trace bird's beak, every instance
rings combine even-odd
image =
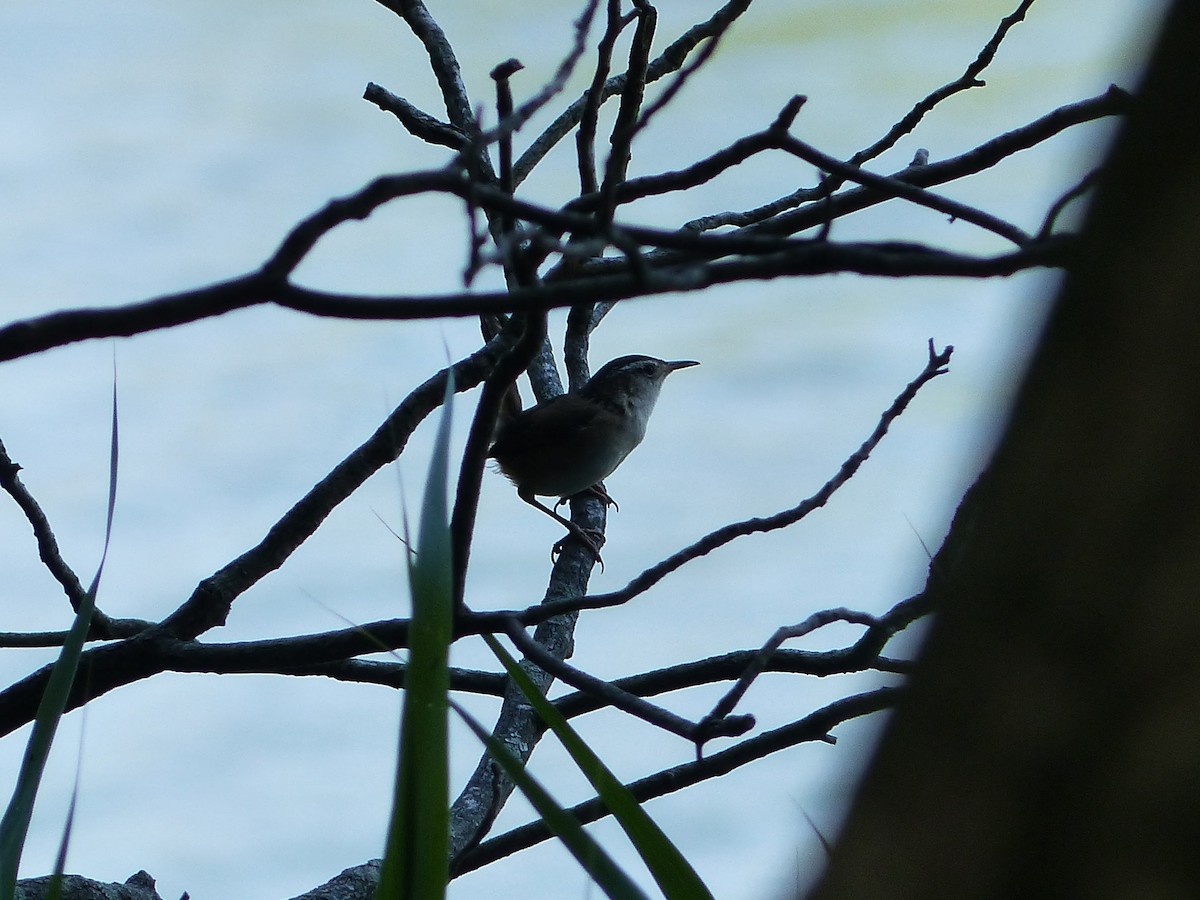
[[[678,361],[670,361],[666,364],[669,372],[672,372],[676,370],[699,365],[699,361],[685,360],[680,360]]]

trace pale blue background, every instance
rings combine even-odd
[[[584,619],[575,662],[606,677],[760,644],[776,627],[833,604],[881,611],[917,589],[961,492],[983,459],[1054,278],[1033,274],[995,281],[869,280],[848,276],[749,285],[623,305],[595,338],[595,363],[629,351],[704,361],[669,382],[646,443],[608,483],[622,507],[612,518],[599,590],[614,589],[658,558],[731,519],[771,513],[813,493],[872,429],[880,412],[924,364],[926,337],[957,346],[951,374],[928,387],[870,462],[827,508],[787,532],[749,538],[691,565],[627,607]],[[438,96],[419,47],[396,17],[373,2],[5,2],[0,8],[0,293],[4,322],[61,308],[130,302],[240,274],[260,264],[296,220],[378,174],[444,162],[359,96],[371,79],[438,113]],[[89,708],[71,870],[114,881],[146,867],[167,898],[289,897],[380,851],[392,770],[399,700],[381,688],[279,678],[163,676],[110,694]],[[473,322],[375,325],[322,321],[266,307],[118,343],[122,465],[116,525],[100,603],[112,615],[157,618],[176,606],[199,580],[260,539],[272,522],[373,429],[388,407],[438,366],[476,345]],[[809,95],[795,133],[842,157],[871,142],[927,92],[958,75],[1016,0],[761,1],[726,40],[716,63],[634,148],[633,174],[677,168],[770,121],[793,92]],[[769,897],[812,873],[822,853],[799,810],[832,831],[873,729],[843,727],[839,747],[811,744],[649,807],[722,899]],[[922,146],[939,160],[1130,76],[1147,13],[1133,0],[1043,0],[1011,35],[980,89],[949,101],[873,168],[897,170]],[[0,366],[0,435],[53,522],[65,556],[86,579],[100,554],[113,342],[92,342]],[[400,548],[374,515],[399,523],[397,474],[388,470],[342,507],[294,559],[239,600],[219,641],[313,631],[405,613]],[[423,198],[398,204],[331,234],[298,273],[305,283],[332,289],[402,293],[458,289],[464,254],[460,202]],[[459,52],[475,102],[489,100],[491,66],[512,55],[526,64],[516,90],[530,92],[556,67],[580,4],[432,3]],[[478,609],[522,606],[539,598],[556,526],[523,506],[502,479],[487,477],[472,562],[470,600]],[[1104,129],[1083,128],[946,193],[1036,229],[1044,200],[1068,186],[1103,146]],[[38,562],[28,528],[12,503],[0,497],[0,630],[65,628],[68,605]],[[731,173],[693,198],[667,197],[639,209],[638,220],[660,224],[767,200],[812,179],[810,167],[772,158]],[[585,877],[559,847],[547,845],[454,883],[452,897],[586,896]],[[835,237],[920,239],[984,253],[1005,250],[999,239],[932,213],[893,204],[836,225]],[[612,715],[577,722],[618,774],[629,779],[689,758],[683,742]],[[28,844],[26,874],[49,869],[74,769],[81,715],[66,719]],[[773,679],[757,684],[744,703],[769,728],[870,682]],[[569,141],[523,195],[557,204],[575,184]],[[587,788],[547,743],[532,764],[565,803],[588,797]],[[660,11],[662,43],[717,4],[679,3]],[[5,683],[43,663],[46,652],[4,651],[0,664]],[[27,730],[0,741],[0,787],[8,792]],[[398,468],[411,491],[422,480],[426,427]],[[470,773],[479,749],[456,732],[455,787]],[[458,664],[486,665],[480,647],[465,643],[454,651]],[[716,694],[667,701],[697,715]],[[855,634],[843,628],[802,646],[837,646]],[[596,831],[631,866],[624,844],[604,825]],[[499,826],[521,823],[528,813],[514,801]]]

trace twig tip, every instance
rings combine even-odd
[[[499,81],[508,79],[514,74],[524,68],[522,63],[515,58],[511,58],[499,64],[491,71],[490,76],[493,80]]]
[[[786,132],[790,127],[803,106],[807,101],[807,96],[796,94],[783,107],[772,125],[772,130]]]

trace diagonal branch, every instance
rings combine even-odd
[[[620,95],[620,101],[616,117],[610,136],[610,150],[606,163],[604,177],[599,190],[600,200],[597,218],[606,224],[611,222],[616,207],[615,196],[617,189],[625,181],[631,156],[631,145],[638,129],[638,118],[644,97],[651,49],[657,22],[657,11],[648,0],[633,0],[637,15],[637,22],[629,54],[628,67]]]
[[[690,54],[701,42],[724,31],[749,8],[751,0],[730,0],[707,20],[692,27],[669,46],[647,66],[645,82],[651,83],[681,68]],[[560,140],[570,133],[581,122],[593,94],[590,89],[557,117],[530,146],[514,165],[515,182],[519,185]],[[600,103],[623,91],[625,85],[626,75],[622,73],[608,78],[600,92]]]
[[[457,128],[421,110],[405,99],[394,94],[374,83],[368,83],[362,97],[384,111],[392,113],[411,134],[431,144],[444,146],[456,150],[461,150],[468,145],[468,137]]]
[[[360,445],[275,523],[261,542],[201,582],[187,600],[158,625],[117,644],[94,648],[84,653],[80,666],[89,676],[78,683],[67,708],[72,709],[115,688],[164,671],[163,638],[188,640],[224,622],[235,600],[251,586],[283,564],[337,506],[356,491],[373,474],[396,458],[419,423],[440,404],[450,368],[454,369],[456,389],[464,392],[484,380],[504,342],[494,341],[472,355],[439,372],[409,394],[368,440]],[[0,735],[8,732],[32,719],[44,688],[50,667],[45,667],[0,692]]]
[[[63,589],[73,610],[77,613],[86,593],[76,574],[63,558],[49,521],[41,507],[19,477],[20,466],[11,460],[4,445],[0,439],[0,485],[11,497],[24,514],[32,529],[38,548],[39,556],[46,568]],[[133,619],[114,619],[94,608],[89,636],[93,639],[109,639],[132,636],[148,627],[151,623]],[[11,635],[1,646],[61,646],[67,632],[35,635]]]
[[[384,6],[402,18],[425,48],[435,77],[441,90],[444,103],[452,126],[465,134],[471,135],[478,132],[478,124],[461,73],[461,69],[453,48],[441,27],[429,12],[422,0],[377,0]]]
[[[944,100],[960,92],[985,85],[978,77],[992,61],[1001,43],[1011,28],[1023,20],[1035,0],[1023,0],[1015,11],[1002,19],[992,37],[960,77],[932,92],[920,101],[878,141],[854,154],[850,161],[854,165],[859,165],[878,156],[895,145],[900,138],[914,130],[927,113]]]
[[[841,699],[794,722],[750,739],[700,760],[682,764],[646,777],[626,786],[639,802],[644,802],[723,775],[775,752],[808,742],[826,740],[832,728],[847,721],[891,707],[901,694],[901,689],[889,687]],[[541,821],[525,825],[482,843],[461,858],[456,874],[472,871],[511,854],[549,839],[553,836]],[[609,815],[608,808],[596,798],[570,808],[568,812],[583,824],[597,821]]]
[[[617,686],[566,663],[549,654],[527,635],[521,625],[514,620],[510,620],[505,632],[521,652],[531,661],[555,678],[600,701],[605,705],[625,712],[698,745],[707,738],[740,736],[754,726],[753,716],[725,717],[720,721],[707,718],[699,723],[692,722]]]
[[[607,10],[605,30],[597,46],[597,60],[590,88],[585,95],[576,135],[576,152],[580,183],[580,193],[584,195],[598,191],[595,161],[595,141],[598,124],[598,113],[603,100],[603,93],[611,66],[612,56],[617,39],[627,23],[631,21],[637,12],[622,16],[620,0],[607,0]]]
[[[485,144],[504,139],[519,130],[552,99],[562,91],[586,50],[586,37],[600,0],[588,0],[584,10],[574,24],[574,37],[571,48],[551,79],[535,94],[515,109],[500,113],[497,127],[481,134],[479,140]]]
[[[907,182],[870,172],[855,165],[845,163],[796,138],[789,136],[781,140],[780,145],[784,150],[843,180],[853,181],[867,188],[923,206],[969,222],[1004,237],[1020,247],[1033,240],[1030,235],[1014,225],[976,208],[938,195]]]
[[[1007,157],[1045,142],[1070,127],[1129,112],[1132,98],[1122,89],[1112,86],[1103,94],[1057,108],[1028,124],[991,139],[960,155],[934,163],[911,165],[889,177],[916,186],[929,187],[965,177],[996,165]],[[684,228],[706,230],[732,225],[740,227],[758,225],[753,231],[783,234],[791,234],[875,205],[884,196],[870,188],[863,187],[842,191],[827,198],[828,184],[798,190],[756,209],[709,216],[688,222]],[[658,179],[669,190],[687,189],[688,183],[676,188],[675,182],[706,180],[700,167],[709,161],[702,161],[680,172],[631,180],[629,189],[636,197],[662,192]],[[750,153],[769,148],[770,142],[756,136],[766,147],[751,144],[742,151]],[[710,159],[723,164],[740,162],[717,153]],[[804,202],[824,200],[824,205],[798,209]]]
[[[696,729],[698,736],[696,741],[698,756],[704,742],[712,736],[718,736],[718,730],[724,723],[758,676],[766,670],[771,660],[786,640],[805,636],[826,625],[836,622],[848,622],[870,626],[877,624],[876,618],[868,613],[838,607],[814,613],[798,624],[779,628],[755,655],[737,681],[715,705],[711,712],[703,718]]]
[[[1068,264],[1077,241],[1071,234],[1057,234],[1010,252],[992,256],[960,254],[909,243],[817,243],[802,241],[778,246],[791,248],[783,252],[711,263],[689,258],[656,259],[646,254],[647,268],[640,273],[599,274],[509,291],[456,293],[435,295],[363,296],[312,290],[289,284],[275,285],[267,292],[261,277],[248,276],[208,288],[165,296],[125,306],[63,311],[16,322],[0,328],[0,361],[19,358],[82,340],[133,335],[217,316],[236,309],[267,303],[321,317],[380,321],[459,317],[565,308],[581,302],[602,302],[706,289],[714,285],[805,275],[845,273],[890,277],[922,276],[982,278],[1004,276],[1037,267],[1062,267]],[[726,242],[708,243],[670,232],[670,244],[704,247],[711,254],[721,247],[747,249],[771,247],[735,236]],[[654,239],[653,229],[631,229],[631,233]]]

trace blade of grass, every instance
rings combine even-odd
[[[599,797],[625,831],[665,896],[671,900],[712,900],[712,895],[692,866],[651,818],[633,796],[569,725],[566,720],[536,687],[528,675],[493,635],[485,633],[482,637],[506,669],[511,679],[558,738],[575,763],[595,788]]]
[[[454,386],[452,375],[447,381],[441,417],[426,482],[415,558],[408,554],[412,608],[410,647],[393,808],[376,897],[380,900],[429,900],[444,897],[448,876],[449,834],[447,711],[449,682],[448,658],[453,616],[450,533],[447,496],[449,480],[449,439]]]
[[[13,795],[0,822],[0,899],[11,900],[15,897],[17,875],[37,793],[57,727],[63,715],[74,681],[95,606],[95,599],[110,543],[117,485],[118,457],[118,419],[116,379],[114,370],[112,406],[108,500],[103,550],[95,575],[79,606],[58,658],[53,667],[40,703],[19,772]]]
[[[62,836],[56,858],[47,893],[47,900],[61,900],[63,879],[65,872],[67,854],[75,816],[79,787],[79,772],[78,767],[70,799]]]
[[[559,838],[606,895],[614,900],[649,900],[646,896],[582,827],[578,821],[561,807],[512,754],[476,720],[452,700],[450,705],[486,746],[491,756],[505,771],[530,802],[546,824]]]
[[[53,871],[50,878],[47,900],[58,900],[62,897],[63,879],[65,873],[67,857],[75,816],[80,787],[83,753],[85,743],[87,707],[81,709],[81,722],[75,774],[66,817]]]

